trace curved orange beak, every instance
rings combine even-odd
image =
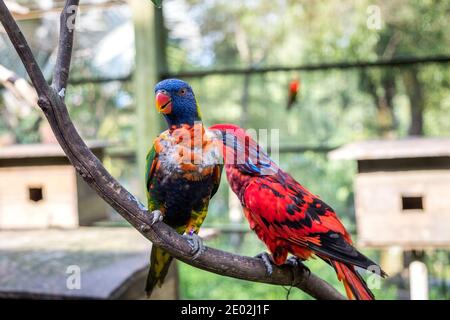
[[[172,104],[170,96],[164,92],[162,92],[158,91],[156,94],[156,108],[159,113],[168,114],[170,114],[172,110]]]

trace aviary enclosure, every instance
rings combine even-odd
[[[269,276],[261,259],[251,258],[266,249],[249,227],[239,203],[223,175],[200,234],[208,248],[195,260],[188,242],[165,224],[152,224],[152,216],[146,209],[145,160],[154,138],[167,126],[155,109],[154,85],[162,79],[177,78],[187,81],[195,92],[205,125],[232,123],[254,130],[266,129],[279,143],[265,145],[283,169],[334,208],[360,251],[378,263],[390,276],[377,282],[363,272],[377,299],[449,299],[449,240],[450,100],[450,35],[445,31],[450,14],[448,2],[396,1],[222,1],[166,0],[155,6],[150,0],[48,1],[0,1],[0,75],[1,89],[0,112],[0,298],[49,298],[142,299],[151,245],[160,246],[176,258],[165,283],[151,298],[185,299],[344,299],[345,291],[332,268],[318,259],[305,262],[312,273],[302,273],[297,283],[290,266],[275,267]]]

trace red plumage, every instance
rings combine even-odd
[[[215,125],[209,129],[221,131],[225,166],[228,180],[233,191],[238,195],[251,228],[266,245],[271,253],[275,264],[280,265],[286,262],[288,254],[292,254],[301,259],[305,260],[315,255],[327,262],[335,269],[339,280],[343,281],[348,297],[359,299],[370,300],[375,298],[355,268],[357,266],[365,269],[378,270],[381,277],[386,275],[377,265],[354,248],[350,236],[332,208],[315,195],[310,192],[287,173],[280,169],[242,129],[233,125]]]
[[[296,103],[298,94],[300,89],[301,84],[299,79],[297,78],[295,79],[294,79],[289,83],[289,87],[287,105],[287,110],[290,110],[293,106]]]

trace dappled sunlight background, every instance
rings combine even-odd
[[[358,172],[356,160],[330,160],[328,152],[349,143],[377,139],[401,139],[409,136],[450,137],[450,63],[426,63],[379,67],[326,68],[326,64],[338,62],[386,61],[408,57],[450,56],[450,34],[447,30],[450,16],[450,3],[445,1],[364,0],[360,1],[257,0],[245,1],[209,0],[163,0],[164,28],[156,29],[159,35],[167,34],[164,60],[159,58],[155,71],[166,64],[165,75],[192,71],[258,69],[274,66],[322,66],[316,70],[293,70],[270,72],[216,73],[182,78],[191,84],[201,109],[204,123],[208,126],[219,123],[232,123],[254,129],[279,129],[279,146],[281,151],[278,164],[302,184],[334,208],[358,246],[358,237],[355,218],[355,178]],[[142,179],[145,169],[138,165],[137,150],[150,147],[155,136],[139,136],[136,129],[142,119],[138,118],[137,85],[132,77],[144,67],[136,64],[133,12],[127,1],[97,0],[80,11],[72,65],[71,82],[66,99],[72,119],[85,140],[106,142],[103,162],[112,175],[144,201]],[[169,298],[194,299],[286,299],[288,288],[249,282],[219,276],[177,262],[178,278],[172,277]],[[233,221],[230,217],[230,191],[224,174],[218,194],[212,200],[203,228],[211,232],[204,242],[209,246],[252,257],[266,249],[250,229],[244,218]],[[62,1],[15,1],[31,11],[28,15],[15,14],[46,76],[50,80],[56,56],[58,15],[51,9],[60,8]],[[43,143],[42,129],[45,124],[41,112],[13,95],[3,81],[0,87],[0,148]],[[438,247],[418,248],[428,268],[429,299],[450,299],[449,243]],[[381,288],[373,290],[378,299],[409,299],[408,257],[406,253],[401,259],[402,269],[381,283]],[[0,31],[0,65],[12,70],[17,76],[28,79],[4,32]],[[344,293],[333,269],[318,258],[305,264],[315,273]],[[99,240],[104,229],[130,227],[117,213],[107,207],[107,219],[80,228],[98,228]],[[138,251],[122,252],[130,265],[120,269],[142,271],[149,256],[148,248],[143,246]],[[296,103],[290,111],[286,107],[289,83],[298,77],[301,83]],[[159,133],[166,125],[155,112],[153,96],[145,103]],[[380,27],[369,27],[368,21],[372,4],[380,10]],[[384,248],[361,247],[361,251],[379,263]],[[301,291],[293,288],[288,299],[312,299]],[[0,188],[0,235],[2,231],[2,192]],[[20,244],[22,229],[18,228],[15,242]],[[12,265],[0,257],[0,267]],[[0,292],[13,289],[2,285],[0,276]],[[129,280],[132,276],[124,271],[120,276]],[[112,244],[106,252],[115,252],[114,240]],[[149,79],[159,79],[160,75],[149,75]],[[87,251],[81,245],[77,254]],[[141,243],[136,232],[136,243]],[[65,272],[65,261],[60,272]],[[413,129],[412,122],[420,124]]]

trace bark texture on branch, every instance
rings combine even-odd
[[[39,105],[47,118],[59,143],[76,170],[89,185],[110,205],[144,236],[155,245],[162,248],[178,259],[195,267],[221,275],[241,279],[277,285],[294,286],[304,291],[317,299],[345,299],[334,287],[313,274],[302,273],[299,283],[294,284],[293,271],[291,266],[274,267],[273,275],[267,275],[264,265],[260,259],[246,257],[207,247],[205,251],[196,260],[192,259],[191,249],[185,238],[179,235],[171,228],[163,223],[158,223],[151,227],[152,216],[142,204],[117,181],[113,178],[89,149],[79,135],[70,118],[65,104],[58,92],[66,87],[71,56],[74,29],[70,35],[65,27],[70,16],[65,10],[60,18],[62,23],[60,45],[54,79],[52,87],[48,85],[22,33],[7,8],[3,0],[0,0],[0,19],[24,65],[39,96]],[[78,1],[67,0],[65,8],[71,5],[76,5]]]
[[[58,92],[60,96],[64,99],[69,76],[73,45],[76,17],[78,8],[79,0],[67,0],[60,17],[60,33],[59,42],[56,65],[54,71],[52,87]]]

